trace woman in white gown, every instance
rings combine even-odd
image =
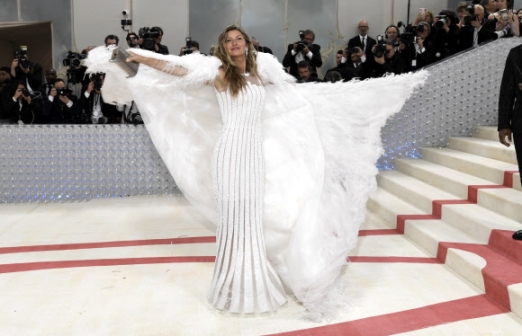
[[[293,295],[308,309],[310,319],[319,320],[332,312],[332,306],[342,294],[339,284],[340,273],[350,249],[354,247],[359,227],[364,220],[365,204],[369,194],[375,187],[376,161],[382,152],[379,133],[387,117],[399,110],[414,88],[424,81],[426,74],[422,73],[357,83],[315,84],[295,84],[293,77],[286,74],[275,58],[264,53],[256,53],[247,34],[240,27],[230,26],[220,35],[215,58],[196,55],[180,57],[159,55],[142,50],[133,49],[129,60],[143,64],[135,78],[126,80],[118,67],[106,61],[111,53],[102,47],[91,51],[87,62],[90,72],[103,71],[108,73],[103,87],[106,100],[122,103],[134,99],[142,112],[148,130],[154,143],[185,197],[217,225],[217,253],[213,278],[208,295],[209,302],[218,309],[238,313],[261,313],[276,310],[287,301],[286,292]]]

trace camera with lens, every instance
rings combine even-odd
[[[480,0],[474,0],[468,5],[467,10],[468,14],[464,17],[464,25],[466,26],[470,26],[472,21],[478,21],[478,19],[475,13],[475,6],[476,4],[480,4]]]
[[[91,82],[95,83],[94,84],[94,89],[98,91],[100,91],[103,85],[104,78],[105,74],[103,73],[96,73],[91,76]]]
[[[63,64],[64,66],[68,66],[72,68],[78,68],[82,66],[82,62],[86,57],[86,55],[77,53],[75,52],[69,51],[65,54],[65,58],[63,60]]]
[[[151,51],[155,51],[155,43],[154,38],[156,38],[160,36],[160,32],[156,30],[151,30],[151,28],[147,27],[143,27],[139,29],[138,34],[140,38],[142,41],[141,48],[144,49]]]
[[[135,112],[135,113],[130,114],[129,118],[128,118],[131,123],[135,125],[144,124],[144,123],[142,119],[141,114],[139,112]]]
[[[304,31],[299,31],[300,40],[297,44],[297,52],[300,52],[304,50],[304,47],[308,45],[305,41],[304,38]]]
[[[57,95],[60,96],[70,97],[72,94],[72,90],[65,88],[58,88],[57,90],[56,88]]]
[[[444,25],[448,22],[447,16],[445,15],[438,15],[435,17],[439,19],[438,20],[435,24],[435,25],[438,29],[442,29]]]
[[[424,25],[423,24],[419,24],[415,26],[414,27],[411,23],[406,25],[402,22],[398,22],[397,27],[402,28],[400,27],[404,27],[404,32],[400,34],[400,39],[401,43],[405,44],[406,46],[414,44],[416,40],[416,33],[418,32],[422,32],[426,29]]]
[[[26,55],[27,55],[27,47],[25,46],[20,46],[20,48],[14,51],[14,58],[18,60],[18,64],[22,67],[24,68],[28,68],[30,64],[30,63]]]
[[[22,88],[21,90],[21,94],[25,97],[29,97],[30,96],[30,92],[25,88]]]
[[[184,51],[183,50],[183,55],[188,55],[193,53],[192,42],[191,37],[186,37],[185,42],[186,40],[186,45]]]
[[[376,37],[377,43],[375,49],[374,56],[378,58],[380,58],[384,56],[384,55],[388,53],[387,51],[385,42],[383,36],[379,35]]]

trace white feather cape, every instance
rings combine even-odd
[[[376,188],[376,162],[382,153],[380,130],[388,117],[399,111],[416,87],[422,85],[427,76],[426,72],[374,79],[360,82],[295,84],[293,78],[284,72],[280,63],[270,55],[258,52],[258,70],[267,94],[262,126],[265,171],[264,230],[268,258],[290,291],[309,311],[309,318],[319,320],[332,314],[332,302],[338,301],[338,281],[349,251],[355,246],[360,225],[364,222],[366,203],[370,192]],[[188,200],[215,223],[219,223],[213,201],[210,167],[213,148],[221,132],[220,112],[212,84],[218,73],[220,62],[217,58],[194,54],[182,57],[160,55],[142,50],[132,51],[146,56],[164,60],[187,69],[189,73],[183,77],[176,77],[142,65],[135,77],[126,79],[125,74],[116,64],[108,62],[111,51],[103,46],[90,51],[87,61],[89,72],[107,72],[106,81],[102,89],[105,100],[124,104],[134,99],[142,114],[151,138],[176,182]]]

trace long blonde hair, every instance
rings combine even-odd
[[[246,72],[253,76],[258,78],[257,65],[255,49],[250,38],[242,28],[232,25],[226,27],[219,37],[216,47],[214,55],[221,60],[224,73],[224,83],[229,89],[231,93],[234,97],[248,84],[237,63],[232,60],[226,49],[226,40],[228,32],[234,30],[240,31],[245,40],[247,49],[246,58]]]

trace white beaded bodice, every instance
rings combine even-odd
[[[221,113],[223,128],[222,134],[215,147],[212,163],[212,173],[214,184],[214,199],[220,218],[220,223],[217,233],[217,253],[213,279],[208,296],[210,303],[218,309],[238,313],[259,313],[276,310],[286,302],[286,296],[279,278],[267,259],[264,240],[263,223],[264,171],[260,122],[265,100],[265,91],[263,86],[249,83],[235,98],[227,91],[216,91]]]

